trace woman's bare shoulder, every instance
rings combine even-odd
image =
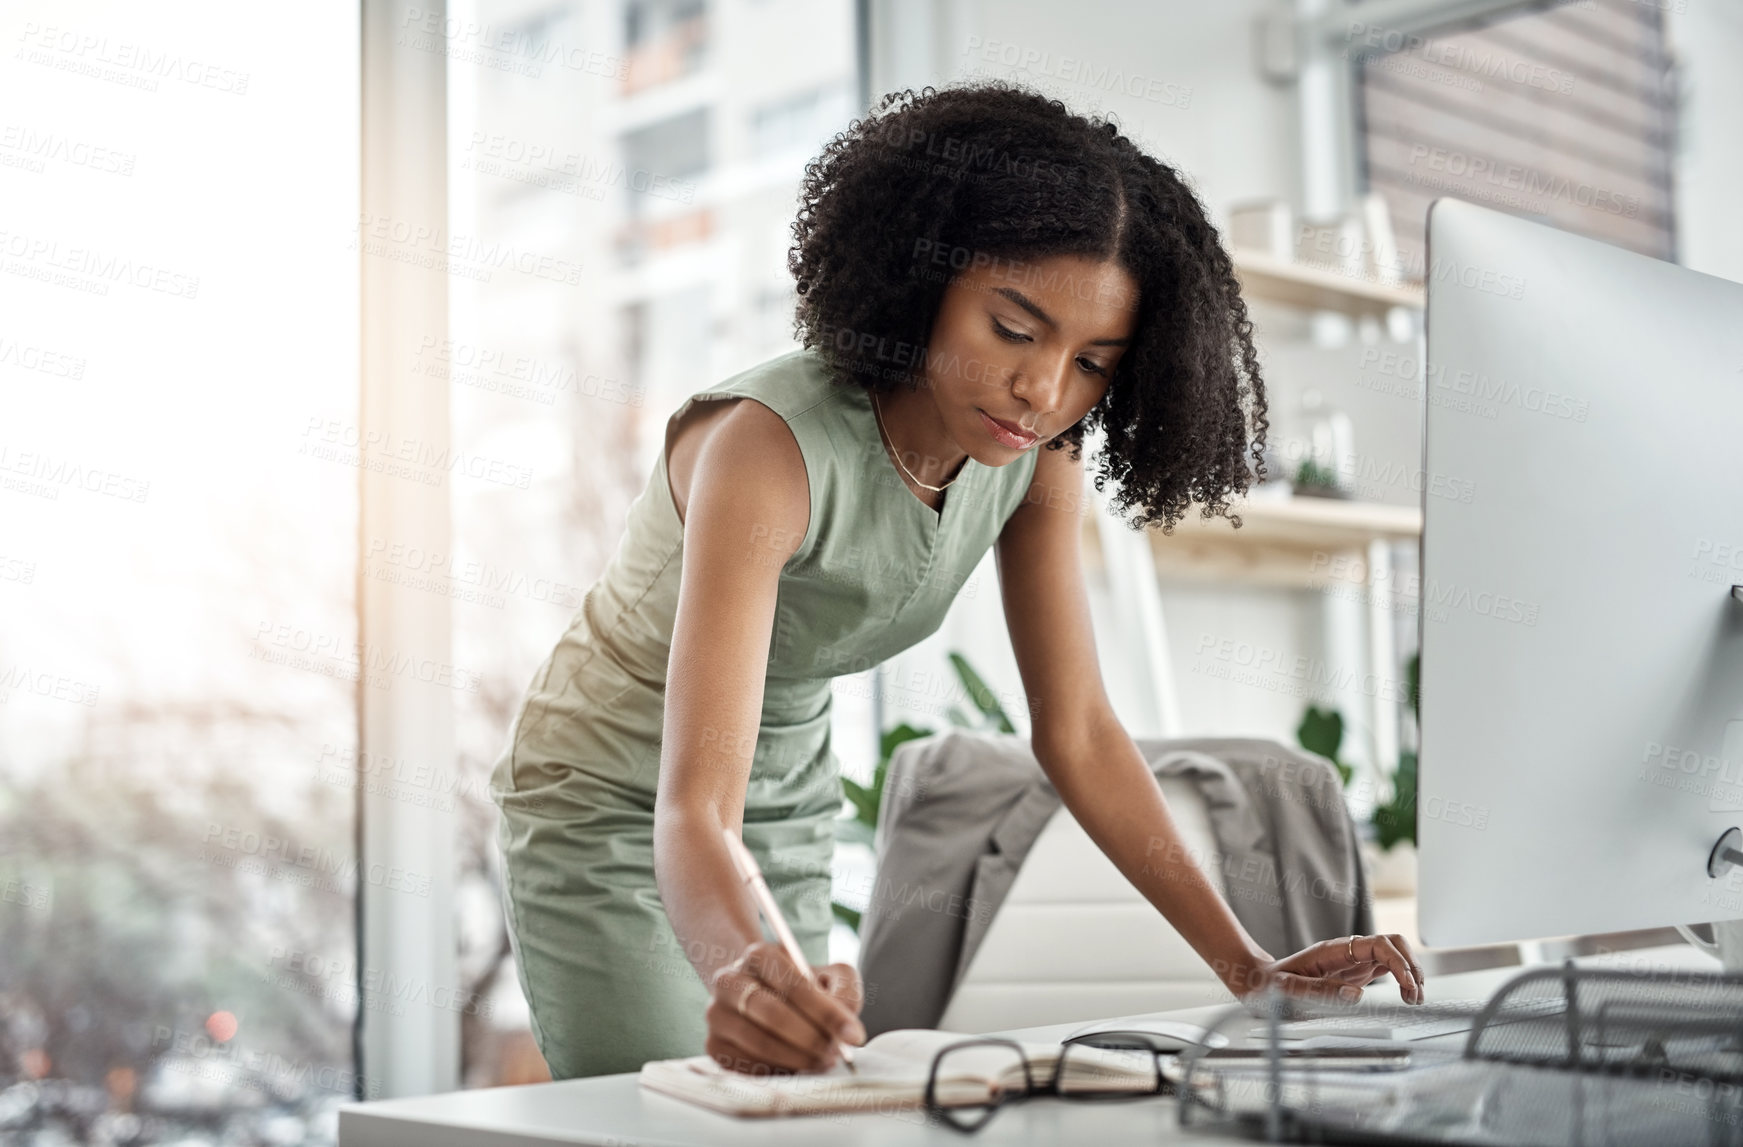
[[[785,553],[795,550],[808,528],[810,512],[809,479],[803,455],[792,430],[778,413],[751,396],[737,396],[732,400],[706,404],[724,407],[692,426],[687,422],[675,431],[669,454],[669,478],[681,521],[690,505],[701,499],[713,512],[722,511],[742,525],[761,528],[758,539],[792,539]]]

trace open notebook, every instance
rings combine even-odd
[[[927,1076],[935,1054],[949,1044],[977,1037],[928,1029],[900,1029],[880,1034],[855,1051],[857,1075],[841,1064],[819,1073],[752,1075],[725,1068],[706,1055],[646,1063],[639,1074],[640,1086],[734,1115],[760,1116],[886,1110],[922,1106]],[[940,1105],[955,1106],[983,1103],[997,1090],[1023,1091],[1026,1083],[1012,1047],[1008,1045],[953,1051],[945,1061],[935,1094]],[[1142,1090],[1155,1085],[1155,1059],[1151,1052],[1073,1047],[1065,1068],[1069,1075],[1061,1084],[1085,1090]],[[1062,1050],[1059,1044],[1021,1043],[1037,1087],[1048,1081]]]

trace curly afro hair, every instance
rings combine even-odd
[[[919,382],[931,329],[948,283],[929,256],[939,250],[1020,261],[1068,254],[1120,262],[1140,289],[1134,336],[1101,401],[1079,422],[1047,443],[1079,460],[1085,430],[1100,425],[1107,443],[1094,478],[1097,491],[1118,485],[1109,502],[1137,530],[1159,521],[1165,534],[1198,502],[1204,518],[1228,515],[1229,501],[1263,478],[1267,407],[1249,320],[1229,259],[1201,203],[1175,170],[1144,152],[1107,119],[1074,114],[1061,102],[1007,81],[993,80],[887,94],[873,111],[833,138],[806,170],[787,264],[797,283],[796,336],[826,361],[834,379],[881,391]]]

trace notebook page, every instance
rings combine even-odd
[[[724,1068],[707,1056],[647,1063],[640,1073],[641,1086],[734,1114],[769,1115],[821,1112],[859,1112],[919,1106],[923,1099],[929,1059],[917,1063],[907,1057],[880,1053],[868,1045],[856,1054],[857,1072],[849,1072],[842,1064],[826,1072],[758,1075]],[[984,1080],[941,1079],[935,1093],[938,1101],[947,1105],[985,1101],[989,1088]]]
[[[681,1061],[702,1075],[729,1077],[736,1083],[748,1082],[791,1089],[812,1086],[805,1081],[827,1084],[833,1082],[864,1089],[924,1087],[934,1056],[946,1046],[976,1037],[927,1029],[901,1029],[880,1034],[854,1050],[855,1069],[841,1062],[826,1071],[795,1074],[750,1075],[725,1068],[709,1057],[700,1056]],[[945,1065],[950,1079],[969,1079],[984,1084],[1000,1067],[1013,1061],[1014,1053],[1008,1049],[968,1049],[952,1052]],[[1043,1072],[1050,1070],[1058,1049],[1040,1045],[1025,1045],[1031,1061]]]
[[[883,1106],[919,1106],[933,1058],[941,1048],[975,1036],[910,1028],[882,1034],[855,1050],[855,1071],[840,1063],[824,1072],[754,1074],[735,1071],[706,1056],[651,1062],[642,1067],[641,1085],[738,1115],[867,1110]],[[1020,1067],[1009,1078],[994,1083],[988,1076],[1007,1064],[1015,1067],[1012,1050],[995,1050],[990,1061],[982,1049],[967,1049],[952,1054],[935,1092],[937,1100],[946,1105],[983,1102],[996,1087],[1019,1089],[1024,1085]],[[1058,1050],[1055,1046],[1026,1044],[1037,1083],[1045,1081]]]
[[[972,1035],[927,1029],[897,1029],[873,1038],[855,1052],[857,1074],[841,1063],[825,1072],[788,1076],[751,1077],[760,1084],[767,1080],[784,1090],[797,1091],[833,1086],[832,1080],[857,1090],[923,1089],[935,1056],[946,1047],[980,1038]],[[1067,1059],[1068,1081],[1082,1088],[1132,1089],[1155,1083],[1154,1057],[1147,1051],[1073,1047]],[[1011,1044],[988,1044],[949,1051],[939,1082],[994,1085],[1007,1089],[1021,1089],[1025,1083],[1023,1068]],[[1020,1043],[1034,1085],[1041,1086],[1049,1079],[1062,1050],[1058,1044]],[[689,1061],[706,1074],[742,1076],[704,1056]]]

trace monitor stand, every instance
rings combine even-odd
[[[1716,878],[1733,868],[1743,865],[1743,829],[1733,826],[1725,831],[1715,844],[1710,854],[1707,869],[1710,877]]]

